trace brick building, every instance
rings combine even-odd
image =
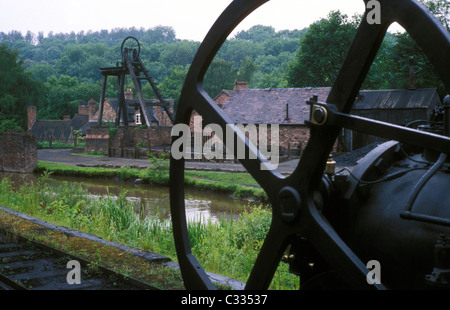
[[[43,141],[57,141],[67,143],[73,143],[75,136],[74,131],[80,130],[89,122],[89,111],[86,104],[79,105],[79,113],[72,118],[68,115],[64,116],[62,120],[37,120],[36,117],[37,111],[35,106],[30,105],[28,108],[28,132],[35,137],[38,142]]]
[[[310,106],[305,103],[313,96],[317,95],[319,101],[325,102],[332,88],[324,88],[248,89],[246,82],[237,82],[233,90],[223,90],[213,99],[226,115],[236,124],[246,125],[251,124],[277,124],[279,128],[279,138],[280,154],[286,154],[289,149],[292,155],[299,155],[309,140],[309,128],[305,125],[305,121],[309,120]],[[360,90],[351,113],[356,115],[403,126],[414,120],[423,119],[428,120],[435,107],[442,105],[436,89],[418,89],[413,88],[402,90]],[[344,152],[359,148],[374,142],[381,142],[380,138],[371,136],[345,129],[340,137],[339,150]],[[190,124],[193,131],[193,117]]]
[[[223,90],[213,99],[228,117],[232,120],[234,124],[240,124],[246,126],[250,124],[260,125],[265,124],[270,131],[271,125],[276,124],[279,129],[279,146],[280,154],[285,156],[289,151],[291,155],[299,155],[309,139],[309,129],[305,124],[305,120],[309,120],[309,115],[310,107],[306,103],[312,96],[317,95],[320,101],[325,101],[329,95],[330,88],[297,88],[275,89],[270,88],[266,89],[247,89],[247,82],[237,82],[233,90]],[[195,111],[192,117],[190,126],[192,131],[194,131],[194,125],[193,118],[198,115]],[[268,136],[270,139],[270,132]]]
[[[330,88],[296,88],[274,89],[270,88],[266,89],[248,89],[244,83],[239,83],[233,92],[226,93],[222,92],[216,99],[222,102],[222,111],[236,124],[264,124],[268,125],[277,124],[279,127],[279,145],[281,154],[286,154],[289,148],[291,152],[299,154],[306,145],[309,138],[309,128],[305,125],[305,121],[309,119],[310,106],[305,103],[313,96],[317,95],[320,101],[325,101],[329,95]],[[229,97],[223,101],[225,95]]]

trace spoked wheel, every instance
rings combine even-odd
[[[123,58],[127,52],[128,56],[133,60],[131,61],[135,61],[139,58],[140,52],[140,44],[138,40],[134,37],[132,36],[128,36],[130,37],[125,38],[121,45],[121,52]]]
[[[365,265],[339,236],[314,203],[314,193],[320,186],[326,162],[341,129],[346,128],[436,150],[440,152],[450,153],[450,138],[443,137],[368,119],[353,116],[349,114],[361,86],[379,48],[389,25],[395,20],[406,29],[422,48],[439,73],[446,87],[450,90],[450,36],[422,6],[413,0],[380,0],[381,10],[381,24],[369,24],[364,16],[348,55],[325,103],[318,102],[315,98],[311,98],[310,139],[294,172],[288,177],[283,176],[275,170],[261,170],[262,158],[239,160],[266,192],[272,207],[272,220],[270,228],[246,285],[246,289],[268,289],[283,254],[293,238],[301,238],[309,241],[328,264],[342,276],[348,286],[354,288],[383,288],[383,285],[369,285],[366,279],[368,271]],[[189,124],[192,111],[199,113],[206,124],[217,124],[224,129],[232,122],[220,109],[204,90],[202,84],[204,76],[216,53],[234,28],[248,15],[267,1],[263,0],[234,0],[218,19],[201,45],[188,73],[178,107],[175,124]],[[187,228],[184,197],[184,160],[171,157],[170,172],[171,185],[170,189],[172,221],[176,248],[182,275],[187,289],[214,289],[214,286],[200,264],[192,253]],[[241,138],[240,133],[234,132],[234,141]],[[246,141],[247,152],[253,147]],[[179,137],[173,136],[174,141]]]

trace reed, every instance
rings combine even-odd
[[[0,183],[0,205],[37,217],[49,222],[96,235],[107,240],[124,244],[169,257],[176,262],[177,257],[173,239],[172,224],[168,221],[162,221],[155,215],[143,218],[123,195],[116,197],[109,196],[94,199],[87,195],[83,188],[70,186],[68,182],[63,182],[56,191],[52,191],[49,178],[45,175],[35,184],[27,184],[16,190],[9,178],[4,178]],[[200,219],[188,223],[188,228],[192,251],[202,265],[205,270],[240,280],[246,282],[270,226],[271,220],[271,211],[263,207],[259,207],[243,213],[238,220],[232,220],[220,219],[217,223]],[[272,282],[271,289],[298,289],[298,277],[289,274],[287,264],[281,263]]]

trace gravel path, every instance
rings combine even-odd
[[[38,159],[44,161],[55,162],[77,166],[89,166],[113,168],[126,167],[145,168],[151,166],[150,160],[144,159],[136,159],[96,156],[87,156],[72,154],[70,149],[40,149],[38,152]],[[225,163],[204,162],[186,161],[185,165],[186,169],[193,170],[215,171],[236,172],[246,172],[245,168],[239,163],[223,162]],[[338,167],[348,167],[355,166],[358,160],[364,156],[379,144],[372,144],[367,146],[337,157],[335,159]],[[297,158],[279,163],[278,170],[281,173],[292,173],[296,167],[299,161]]]
[[[70,149],[40,149],[38,152],[38,159],[44,161],[63,163],[64,164],[78,166],[88,166],[116,168],[128,166],[129,167],[144,168],[152,166],[148,159],[134,159],[97,156],[87,156],[72,154]],[[226,162],[222,163],[191,161],[186,161],[185,165],[186,169],[193,170],[218,171],[233,172],[246,172],[245,168],[239,163]],[[298,159],[280,163],[278,169],[282,173],[291,173],[295,168],[298,163]]]

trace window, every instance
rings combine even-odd
[[[135,122],[137,125],[141,125],[142,124],[141,119],[141,115],[140,113],[136,113],[135,116]]]

